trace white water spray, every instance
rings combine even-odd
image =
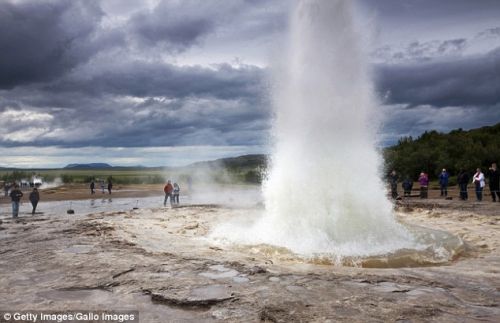
[[[301,0],[292,18],[290,44],[285,61],[285,68],[278,75],[274,94],[276,119],[274,124],[275,146],[272,156],[269,177],[264,184],[265,214],[250,230],[223,229],[225,238],[242,243],[264,243],[286,247],[299,254],[327,254],[335,257],[376,255],[390,253],[402,248],[413,248],[417,245],[408,231],[395,221],[383,184],[379,177],[382,159],[376,149],[376,133],[378,124],[375,112],[377,102],[353,18],[351,1],[333,0]]]
[[[375,113],[377,102],[360,43],[360,36],[356,33],[350,1],[310,0],[300,2],[292,19],[291,46],[284,75],[279,78],[275,105],[276,109],[275,135],[276,145],[269,178],[264,187],[266,215],[259,227],[266,233],[263,237],[269,243],[285,246],[300,253],[333,252],[338,255],[369,255],[389,252],[412,245],[410,235],[394,220],[391,203],[387,200],[384,187],[379,177],[381,158],[375,148],[378,123]]]

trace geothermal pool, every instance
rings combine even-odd
[[[438,265],[448,264],[465,253],[466,245],[460,238],[440,230],[435,230],[419,226],[403,224],[417,239],[420,246],[418,250],[401,248],[394,252],[368,255],[341,255],[333,252],[299,253],[283,246],[264,243],[249,243],[247,239],[239,242],[226,230],[253,227],[265,214],[257,188],[243,190],[234,188],[227,190],[226,194],[219,193],[219,203],[212,203],[216,198],[203,193],[204,198],[184,196],[180,199],[184,202],[180,207],[186,215],[194,220],[204,220],[203,233],[196,236],[193,241],[198,247],[204,245],[236,251],[243,254],[276,257],[297,263],[352,266],[357,267],[404,267]],[[53,201],[40,203],[37,215],[31,216],[31,204],[25,203],[21,206],[20,221],[30,221],[49,218],[60,221],[84,220],[89,216],[101,214],[126,214],[131,212],[138,217],[141,213],[147,219],[149,214],[163,212],[166,221],[170,221],[170,216],[177,211],[169,206],[163,208],[163,196],[140,198],[109,198],[68,201]],[[160,251],[162,246],[176,244],[170,239],[165,239],[165,227],[159,226],[147,230],[142,227],[137,228],[146,232],[136,234],[142,237],[142,243]],[[3,204],[0,218],[10,222],[10,204]],[[65,214],[70,205],[76,214]],[[203,214],[207,209],[209,214]],[[224,235],[221,239],[221,229]]]

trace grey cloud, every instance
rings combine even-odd
[[[480,13],[483,18],[495,17],[500,11],[500,3],[496,0],[480,0],[476,1],[466,0],[413,0],[409,1],[395,0],[360,0],[360,2],[369,8],[379,13],[382,18],[387,17],[396,22],[405,21],[408,25],[418,21],[424,23],[439,21],[446,23],[450,21],[459,21],[465,17],[473,17],[477,18],[477,13]]]
[[[82,49],[81,45],[88,41],[102,15],[101,11],[94,1],[55,1],[45,0],[37,2],[22,2],[18,3],[4,2],[0,3],[0,61],[0,88],[11,88],[20,84],[47,81],[62,75],[82,61],[88,59],[91,53]]]
[[[376,62],[393,63],[409,63],[430,61],[436,59],[441,59],[446,56],[451,57],[456,57],[461,56],[471,43],[466,38],[456,38],[458,39],[444,40],[436,40],[424,42],[415,41],[401,47],[382,46],[382,47],[375,49],[371,55]]]
[[[409,64],[419,62],[429,62],[434,60],[451,59],[455,59],[462,56],[468,56],[478,54],[478,50],[483,53],[493,50],[500,46],[500,27],[496,27],[483,30],[466,38],[443,39],[437,39],[426,41],[421,41],[415,40],[408,43],[388,45],[383,45],[373,50],[371,57],[374,61],[380,63]]]
[[[265,143],[271,123],[267,84],[267,69],[245,64],[237,68],[225,63],[208,67],[174,65],[176,55],[194,46],[213,40],[223,47],[235,40],[238,46],[249,39],[256,45],[271,34],[285,29],[289,1],[242,0],[226,1],[162,1],[154,9],[137,12],[126,22],[100,24],[105,19],[96,1],[54,1],[44,0],[40,2],[0,3],[0,27],[7,31],[0,34],[0,46],[9,50],[0,52],[0,113],[17,120],[16,124],[5,122],[0,137],[0,147],[39,146],[82,147],[86,146],[121,147],[204,145],[260,145]],[[379,90],[383,93],[389,92],[388,102],[413,107],[391,112],[402,117],[387,125],[389,132],[399,127],[401,134],[414,125],[410,132],[437,126],[431,120],[420,117],[420,113],[436,113],[451,105],[460,105],[460,109],[446,111],[457,114],[446,126],[461,126],[456,120],[472,105],[471,111],[488,111],[491,118],[499,118],[492,107],[499,107],[499,50],[483,56],[459,57],[470,44],[471,39],[457,38],[451,40],[413,43],[400,50],[389,47],[385,51],[392,55],[401,51],[404,57],[399,64],[381,64],[377,67]],[[487,121],[472,114],[465,115],[472,120],[467,125],[475,126],[474,120]],[[477,37],[494,37],[496,30],[492,29]],[[30,133],[16,130],[33,128]]]
[[[111,94],[116,95],[127,95],[141,97],[161,96],[173,98],[178,98],[195,96],[200,97],[213,97],[221,99],[246,98],[254,98],[262,95],[265,91],[266,78],[264,69],[248,65],[235,68],[227,64],[220,64],[210,68],[198,66],[177,66],[161,62],[124,61],[115,63],[110,62],[89,78],[81,79],[77,76],[65,78],[42,87],[46,91],[50,93],[69,92],[78,92],[96,96]]]
[[[129,30],[136,35],[139,41],[144,41],[149,45],[163,44],[169,50],[173,52],[182,51],[198,42],[207,34],[214,31],[215,23],[214,17],[209,14],[214,10],[207,10],[213,7],[214,2],[187,0],[189,1],[175,2],[162,1],[151,11],[147,10],[134,15],[129,22]]]
[[[174,54],[185,51],[193,46],[198,45],[211,36],[232,41],[249,40],[258,38],[263,39],[276,32],[282,31],[286,26],[290,2],[285,0],[276,0],[272,1],[264,0],[185,0],[183,1],[160,1],[153,10],[144,10],[131,17],[127,25],[127,29],[130,33],[132,42],[137,42],[141,47],[148,46],[157,47],[164,51]]]
[[[135,90],[136,75],[131,76],[132,83],[119,84],[117,74],[116,79],[92,79],[85,83],[73,84],[63,92],[60,88],[23,90],[17,89],[3,93],[4,100],[0,100],[0,111],[16,110],[50,114],[54,118],[44,124],[45,131],[28,141],[14,140],[18,137],[6,137],[0,141],[0,145],[7,146],[25,145],[29,144],[42,146],[57,145],[68,147],[75,147],[92,145],[110,147],[116,146],[133,147],[147,146],[210,145],[243,145],[251,143],[261,143],[268,127],[269,115],[268,103],[262,89],[262,70],[251,66],[246,69],[235,69],[221,65],[219,70],[202,69],[206,77],[179,74],[177,78],[189,80],[176,85],[173,81],[169,85],[163,82],[153,83],[148,81],[158,75],[137,79],[147,82],[145,89],[152,84],[156,86],[144,92]],[[33,122],[21,122],[3,128],[6,134],[19,128],[32,126]],[[93,90],[92,84],[103,90],[95,94],[86,92],[86,86]],[[111,83],[111,87],[103,86],[107,81]],[[19,102],[17,107],[12,106],[11,102]],[[9,97],[17,97],[16,101]]]
[[[435,61],[424,63],[403,65],[399,64],[382,64],[377,67],[377,86],[382,95],[388,94],[388,103],[395,104],[408,104],[412,106],[429,104],[437,107],[456,106],[491,106],[500,102],[500,48],[487,54],[471,57],[466,57],[443,61]]]
[[[454,107],[442,108],[425,105],[416,106],[410,109],[406,109],[397,105],[389,105],[381,107],[381,110],[387,117],[383,133],[383,145],[390,145],[396,143],[398,139],[404,136],[411,136],[416,137],[420,135],[425,131],[434,130],[445,132],[459,128],[468,129],[481,127],[487,125],[492,125],[497,123],[500,119],[500,104],[484,107]]]
[[[477,38],[495,38],[500,37],[500,27],[495,27],[497,28],[490,28],[481,32],[476,35]]]

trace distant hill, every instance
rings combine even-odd
[[[267,163],[267,156],[262,154],[252,154],[250,155],[246,155],[235,157],[223,158],[211,161],[207,161],[197,162],[187,166],[188,168],[207,167],[213,168],[220,167],[224,167],[230,169],[250,169],[265,168]]]
[[[261,182],[263,173],[266,170],[268,156],[260,154],[254,154],[252,155],[246,155],[237,157],[223,158],[217,160],[197,162],[180,168],[183,172],[199,174],[199,170],[211,176],[214,181],[222,183],[231,182],[239,182],[252,183],[256,184]]]
[[[112,168],[114,167],[106,163],[90,163],[88,164],[68,164],[68,165],[63,168],[65,169],[101,169]]]
[[[432,178],[436,178],[440,172],[442,168],[446,168],[452,175],[456,175],[462,169],[471,173],[479,167],[486,171],[492,162],[500,163],[500,122],[498,124],[465,131],[459,128],[448,133],[442,133],[435,131],[424,132],[419,138],[405,137],[401,138],[397,144],[384,150],[387,173],[394,168],[402,176],[409,176],[416,179],[421,171],[428,172]]]

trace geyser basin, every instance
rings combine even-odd
[[[382,160],[376,148],[377,129],[380,123],[377,113],[377,100],[366,62],[361,34],[353,13],[352,1],[342,0],[301,0],[292,16],[288,47],[275,70],[274,103],[275,117],[273,129],[274,143],[268,176],[263,185],[265,211],[262,217],[253,223],[242,226],[231,224],[217,228],[211,236],[240,244],[277,246],[311,259],[328,259],[337,263],[347,263],[370,258],[372,263],[398,263],[393,259],[408,259],[400,262],[420,264],[448,261],[460,248],[460,243],[444,234],[424,232],[400,224],[396,221],[381,178]],[[419,257],[411,256],[416,251]]]
[[[247,209],[239,211],[234,209],[229,212],[222,211],[219,224],[215,224],[209,235],[209,240],[217,245],[236,250],[243,253],[252,254],[286,262],[318,264],[323,265],[336,265],[371,268],[389,268],[435,266],[448,264],[465,254],[467,246],[462,239],[447,232],[414,225],[404,224],[404,227],[413,238],[412,247],[395,248],[389,252],[381,250],[378,254],[375,250],[384,248],[372,248],[352,250],[353,244],[339,244],[320,250],[301,252],[289,248],[279,244],[265,242],[265,238],[258,242],[259,238],[254,230],[257,222],[262,221],[262,214],[257,210],[251,211]],[[365,245],[366,241],[359,241],[357,247]],[[304,245],[308,245],[309,241],[302,240]]]

